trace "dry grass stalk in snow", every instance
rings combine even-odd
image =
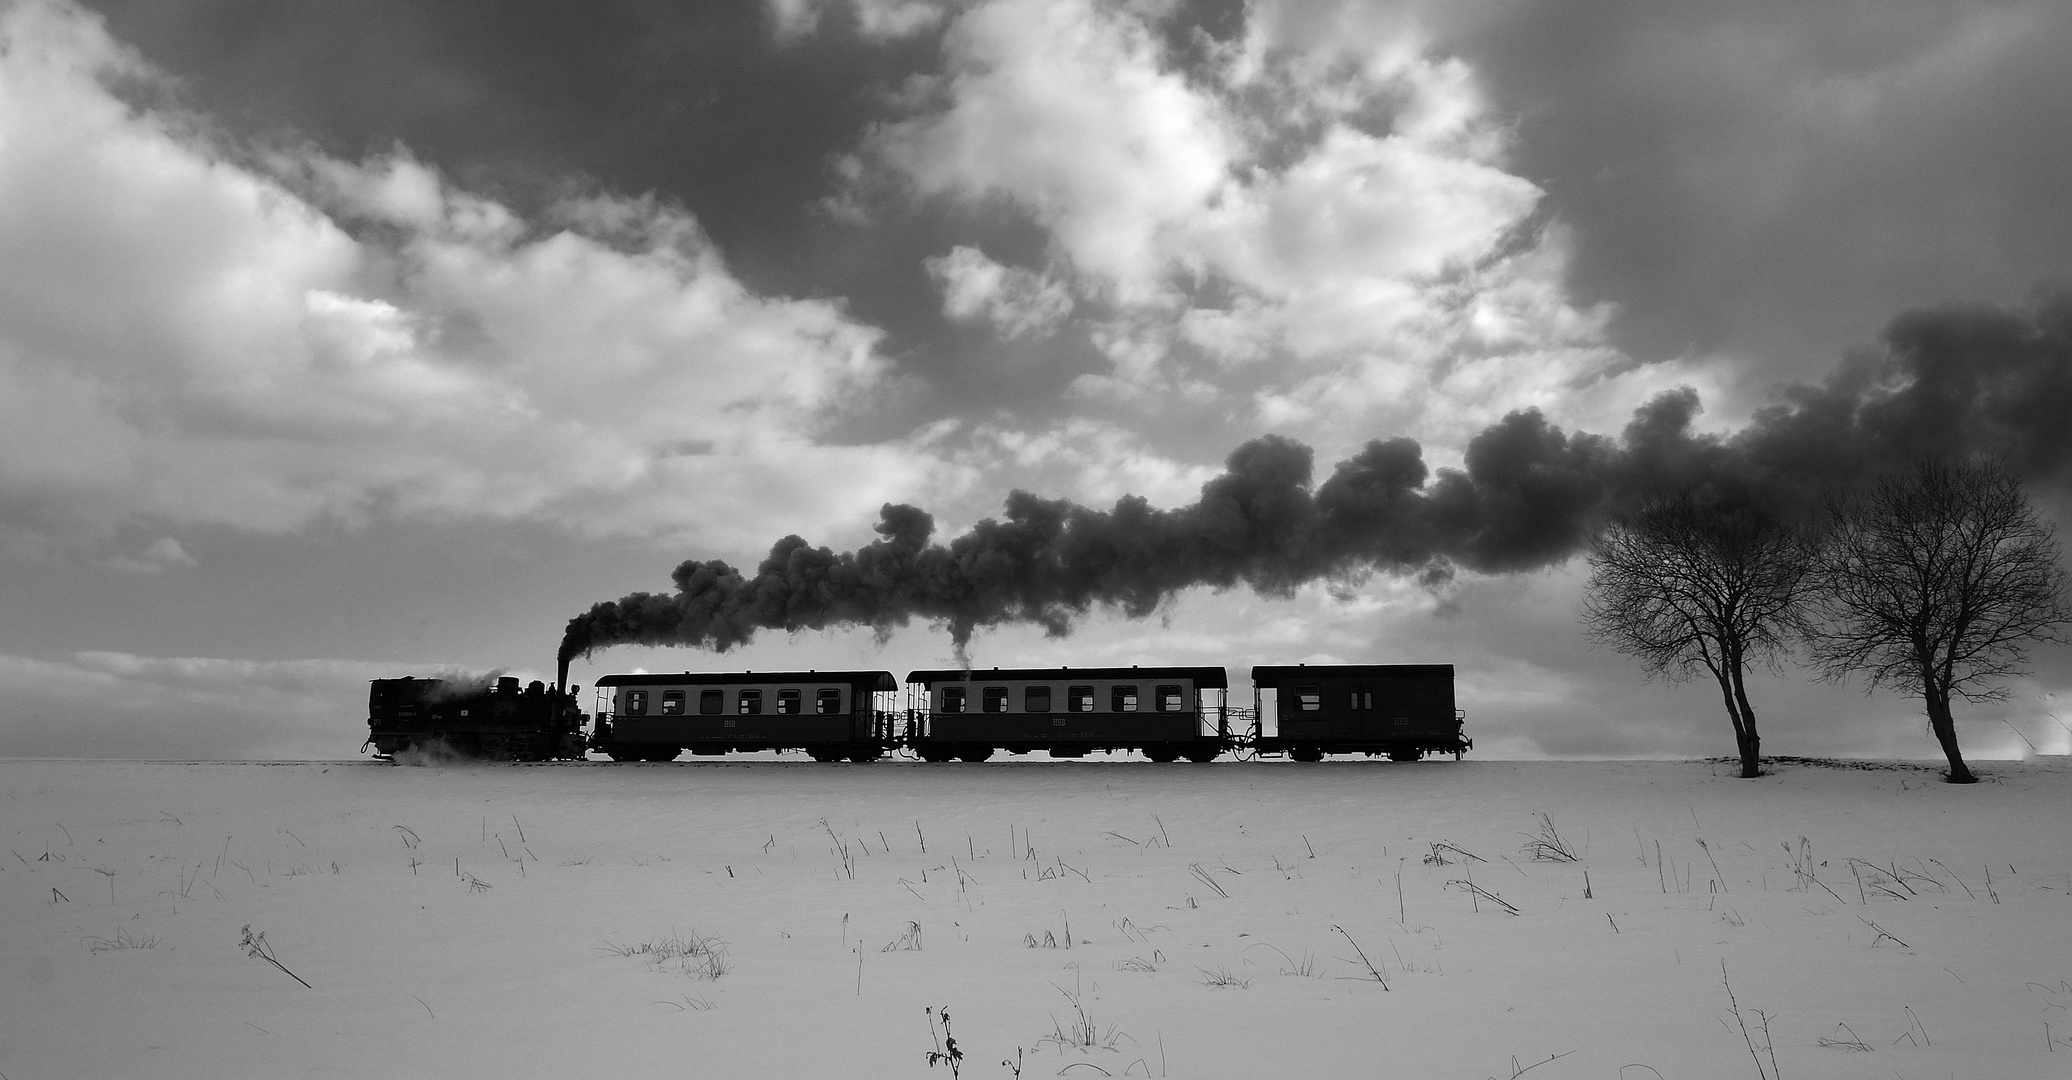
[[[285,967],[275,956],[263,932],[254,935],[249,924],[243,926],[243,934],[240,945],[246,949],[249,957],[265,960],[307,988],[313,988],[309,983]]]
[[[127,929],[119,927],[113,938],[95,937],[82,939],[82,944],[92,955],[99,955],[106,952],[136,949],[155,949],[160,941],[155,935],[145,934],[140,937],[131,935]]]
[[[603,947],[604,951],[617,956],[641,959],[653,970],[669,966],[679,973],[689,977],[716,980],[730,970],[724,944],[717,939],[692,933],[688,935],[673,934],[632,945],[625,945],[607,942]]]
[[[1522,853],[1536,860],[1547,861],[1572,862],[1578,861],[1578,855],[1560,835],[1551,820],[1551,816],[1544,812],[1537,812],[1536,816],[1540,823],[1539,833],[1528,837],[1528,842],[1522,847]]]

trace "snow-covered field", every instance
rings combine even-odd
[[[399,768],[383,763],[0,761],[0,1074],[11,1080],[83,1077],[944,1077],[929,1009],[946,1007],[968,1077],[1061,1076],[1239,1077],[1584,1078],[2011,1078],[2072,1076],[2072,765],[1984,762],[1985,784],[1951,788],[1925,766],[1838,768],[1790,762],[1751,782],[1709,763],[1062,763],[822,765],[782,761]],[[1559,836],[1575,860],[1534,858],[1527,845]],[[282,967],[247,954],[248,925]]]

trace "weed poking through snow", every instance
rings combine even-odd
[[[1386,991],[1390,989],[1384,974],[1367,956],[1351,935],[1340,926],[1334,924],[1331,929],[1345,937],[1348,943],[1352,945],[1362,965],[1366,967],[1373,979]]]
[[[922,951],[922,932],[918,922],[909,921],[906,931],[898,938],[886,944],[880,951],[884,952],[903,951]]]
[[[1459,889],[1468,893],[1477,905],[1483,900],[1491,901],[1513,916],[1522,915],[1520,910],[1497,895],[1467,879],[1457,879],[1446,883],[1446,887]]]
[[[82,945],[93,955],[97,956],[105,952],[138,949],[155,949],[159,943],[159,939],[154,935],[147,934],[141,937],[132,937],[126,928],[119,928],[113,938],[97,937],[82,939]]]
[[[313,988],[310,984],[284,966],[275,956],[267,941],[263,931],[255,935],[252,931],[250,924],[245,924],[240,945],[246,949],[249,957],[265,960],[307,988]]]
[[[1054,1029],[1052,1033],[1041,1037],[1038,1043],[1055,1043],[1062,1052],[1067,1046],[1084,1052],[1096,1049],[1119,1053],[1118,1040],[1130,1037],[1116,1029],[1112,1023],[1104,1032],[1098,1024],[1080,991],[1067,991],[1053,983],[1054,987],[1068,1000],[1073,1010],[1072,1023],[1067,1025],[1059,1021],[1056,1014],[1052,1014]]]
[[[1453,861],[1447,857],[1449,853],[1465,861],[1481,862],[1486,861],[1449,841],[1440,841],[1430,843],[1431,851],[1421,860],[1428,865],[1448,865]]]
[[[1859,1052],[1872,1052],[1875,1048],[1863,1041],[1846,1023],[1837,1023],[1838,1035],[1834,1038],[1822,1037],[1817,1040],[1819,1046],[1826,1048],[1839,1048]]]
[[[625,945],[608,942],[603,946],[604,951],[619,956],[643,960],[651,970],[668,969],[689,977],[715,981],[730,969],[724,944],[715,938],[698,935],[694,932],[686,936],[674,934],[633,945]]]
[[[1210,872],[1199,863],[1190,864],[1190,873],[1197,879],[1214,891],[1221,897],[1228,898],[1229,894],[1210,876]]]
[[[1213,988],[1226,989],[1243,989],[1249,986],[1251,980],[1237,977],[1226,968],[1220,966],[1213,970],[1206,968],[1197,969],[1203,973],[1205,985]]]
[[[1246,947],[1245,952],[1255,948],[1266,948],[1281,956],[1286,965],[1282,970],[1281,974],[1312,978],[1321,977],[1316,968],[1313,952],[1305,950],[1299,962],[1277,947],[1264,942],[1258,942]]]
[[[1532,859],[1545,861],[1578,862],[1578,856],[1565,839],[1561,837],[1552,822],[1550,815],[1539,811],[1536,816],[1540,823],[1538,834],[1528,836],[1528,840],[1521,851]]]
[[[946,1006],[939,1010],[930,1007],[923,1010],[928,1014],[931,1037],[934,1047],[926,1056],[927,1064],[932,1068],[939,1064],[947,1065],[951,1069],[954,1080],[960,1075],[963,1054],[950,1031],[950,1021]],[[939,1013],[942,1031],[940,1039],[936,1038],[936,1024]]]
[[[1769,1028],[1771,1016],[1760,1010],[1754,1011],[1758,1021],[1753,1031],[1742,1014],[1728,978],[1725,960],[1721,961],[1723,983],[1730,1003],[1730,1011],[1758,1070],[1758,1080],[1781,1080],[1781,1072],[1778,1067]],[[1760,1048],[1752,1036],[1756,1031],[1764,1035]],[[1768,1055],[1768,1069],[1764,1068],[1764,1054]]]

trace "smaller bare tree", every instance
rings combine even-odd
[[[1923,694],[1929,725],[1949,762],[1949,783],[1976,782],[1959,749],[1950,703],[1953,696],[1976,702],[2003,700],[2007,691],[1996,681],[2025,674],[2026,644],[2031,641],[2065,642],[2062,628],[2072,617],[2065,599],[2065,576],[2053,530],[2027,505],[2017,476],[2001,462],[1951,463],[1926,458],[1906,472],[1884,478],[1856,499],[1831,505],[1832,530],[1821,563],[1821,627],[1814,638],[1813,659],[1832,680],[1861,670],[1870,686],[1913,687]]]
[[[1814,549],[1802,531],[1743,497],[1705,499],[1689,492],[1647,503],[1634,515],[1606,526],[1594,540],[1588,556],[1591,571],[1582,618],[1590,635],[1640,660],[1647,671],[1679,682],[1706,671],[1716,680],[1735,733],[1742,778],[1759,776],[1760,743],[1755,714],[1746,692],[1745,673],[1751,662],[1774,666],[1803,625],[1801,614],[1810,583]]]

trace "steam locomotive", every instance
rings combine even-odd
[[[1437,752],[1462,756],[1472,746],[1455,703],[1452,665],[1264,665],[1252,669],[1254,693],[1250,708],[1230,704],[1226,669],[1219,667],[1130,667],[913,671],[902,683],[889,671],[812,671],[606,675],[597,683],[600,709],[585,718],[576,691],[504,678],[493,686],[450,686],[440,679],[374,679],[370,693],[369,744],[383,757],[436,743],[486,758],[534,761],[580,758],[595,750],[617,761],[669,761],[686,751],[698,757],[761,751],[803,751],[815,760],[869,762],[900,751],[929,762],[982,762],[1001,752],[1077,759],[1093,752],[1136,751],[1156,762],[1210,762],[1226,754],[1277,756],[1312,762],[1333,754],[1359,754],[1409,762]]]
[[[587,747],[583,729],[586,719],[574,695],[535,681],[522,690],[516,677],[501,677],[494,681],[403,678],[372,680],[369,699],[369,735],[365,744],[388,758],[410,750],[439,751],[494,760],[541,761],[584,757]]]

